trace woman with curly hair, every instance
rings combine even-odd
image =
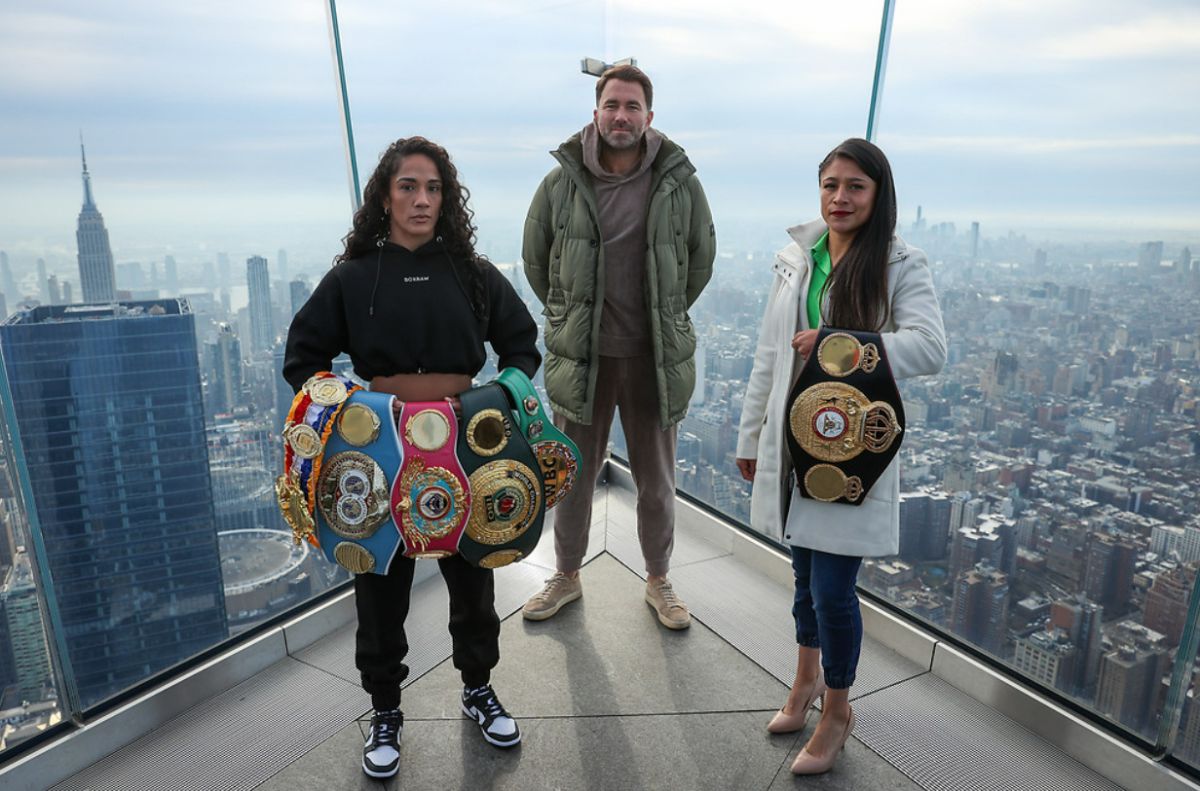
[[[358,376],[374,390],[391,393],[402,401],[442,400],[468,389],[486,360],[485,341],[498,353],[500,368],[515,366],[532,377],[540,364],[536,324],[508,281],[488,260],[476,252],[468,190],[462,184],[446,150],[422,137],[408,137],[390,144],[367,184],[343,252],[293,320],[288,335],[283,376],[297,391],[312,374],[331,368],[334,357],[347,351]],[[409,649],[403,625],[408,611],[415,561],[398,555],[386,575],[360,574],[355,579],[357,615],[356,664],[374,710],[363,754],[363,771],[371,777],[384,778],[397,774],[402,721],[400,686],[409,673],[403,661]],[[453,662],[463,678],[462,711],[479,723],[485,739],[494,746],[511,747],[520,741],[519,728],[501,705],[490,685],[490,671],[498,663],[500,622],[494,607],[493,571],[469,565],[459,554],[438,561],[449,591]]]

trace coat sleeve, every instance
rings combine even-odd
[[[487,264],[488,292],[490,302],[487,340],[498,355],[498,369],[515,366],[532,379],[540,365],[541,357],[536,345],[538,329],[535,321],[507,278],[492,265]]]
[[[715,228],[705,193],[696,174],[692,174],[688,183],[692,198],[692,210],[689,229],[688,248],[689,257],[686,290],[686,298],[688,307],[695,303],[711,277],[716,251]]]
[[[550,187],[551,176],[549,174],[541,183],[534,195],[525,221],[523,238],[522,255],[524,269],[528,282],[540,301],[545,304],[549,287],[549,259],[554,236],[551,214]]]
[[[348,343],[345,311],[340,280],[335,270],[331,269],[292,320],[287,336],[283,376],[296,392],[315,373],[331,369],[333,359],[348,348]]]
[[[739,429],[736,458],[756,459],[759,441],[766,416],[766,408],[770,395],[778,353],[771,330],[771,321],[778,308],[777,304],[782,290],[780,279],[777,275],[768,299],[759,335],[753,365],[744,396]]]
[[[881,334],[893,375],[898,379],[938,373],[946,363],[947,345],[942,316],[925,254],[914,248],[908,257],[900,266],[891,306],[891,318],[896,330]]]

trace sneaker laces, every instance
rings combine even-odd
[[[656,585],[657,592],[661,595],[667,608],[683,607],[682,603],[674,591],[671,583],[666,579]]]
[[[399,710],[390,710],[382,712],[378,712],[372,720],[372,741],[376,744],[388,744],[396,742],[399,729]]]
[[[482,706],[479,706],[479,700],[475,701],[476,707],[481,709],[489,719],[508,716],[490,686],[484,686],[468,692],[469,697],[474,698],[478,695],[486,693],[482,701]]]
[[[540,600],[548,600],[556,592],[559,587],[571,583],[570,577],[560,572],[556,572],[552,577],[547,579],[543,589],[535,596]]]

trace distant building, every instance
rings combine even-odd
[[[83,205],[78,218],[77,231],[78,264],[80,273],[81,297],[84,303],[100,303],[111,302],[117,299],[113,258],[108,233],[101,214],[94,201],[84,148],[81,141],[82,173],[84,196]]]
[[[307,301],[311,295],[312,289],[306,280],[302,278],[298,278],[291,281],[289,284],[291,315],[294,317],[299,310]]]
[[[1137,732],[1144,732],[1156,719],[1162,677],[1169,667],[1170,656],[1164,649],[1138,642],[1122,644],[1104,655],[1101,662],[1095,705],[1100,712]]]
[[[1130,595],[1137,552],[1137,546],[1128,539],[1103,533],[1092,534],[1087,548],[1082,590],[1088,598],[1104,607],[1109,613],[1118,614],[1130,609]]]
[[[249,312],[251,331],[251,351],[256,354],[269,351],[275,339],[273,325],[268,266],[267,260],[260,256],[253,256],[247,259],[247,278],[249,298]]]
[[[207,394],[209,401],[207,405],[210,414],[214,415],[232,412],[235,407],[242,405],[243,395],[243,378],[241,348],[238,337],[227,323],[220,323],[218,329],[216,341],[208,346],[208,357],[210,386]]]
[[[1079,652],[1066,633],[1060,629],[1052,629],[1048,631],[1037,631],[1029,636],[1015,640],[1012,662],[1014,669],[1044,685],[1062,690],[1069,690],[1075,678]]]
[[[22,700],[38,701],[43,699],[45,689],[54,687],[48,651],[30,559],[26,553],[18,551],[6,579],[0,582],[0,611],[8,637],[13,667],[13,677]]]
[[[1007,576],[985,562],[962,574],[956,579],[953,598],[950,625],[953,632],[998,656],[1003,656],[1006,640],[1006,628],[1008,619],[1009,587]]]
[[[1188,602],[1200,567],[1197,563],[1189,563],[1158,575],[1147,592],[1144,607],[1143,623],[1146,627],[1164,635],[1169,646],[1178,646],[1187,619]]]
[[[8,427],[31,529],[41,533],[47,555],[43,560],[52,575],[67,653],[84,706],[94,704],[228,637],[205,438],[204,419],[193,318],[184,300],[73,306],[45,306],[18,313],[0,325],[7,416],[15,419]]]

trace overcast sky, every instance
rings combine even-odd
[[[536,184],[553,163],[546,152],[590,120],[593,81],[578,73],[578,58],[635,56],[656,82],[654,125],[685,147],[701,172],[724,243],[772,246],[776,230],[816,215],[815,165],[842,138],[865,133],[881,9],[879,0],[842,0],[838,3],[677,0],[642,2],[446,2],[417,4],[341,0],[338,5],[360,167],[365,181],[381,150],[394,137],[422,133],[447,145],[474,195],[481,240],[501,259],[515,255],[523,214]],[[97,202],[105,217],[118,260],[150,260],[172,251],[183,261],[201,261],[224,249],[235,259],[287,247],[295,260],[329,258],[348,226],[349,194],[323,2],[312,0],[209,1],[203,4],[0,0],[0,246],[18,261],[33,255],[73,262],[75,222],[81,200],[77,136],[84,131]],[[1200,241],[1200,5],[1191,0],[1011,0],[991,4],[941,0],[898,0],[878,140],[894,162],[904,224],[921,204],[929,221],[981,222],[986,236],[1017,230],[1039,236]]]

